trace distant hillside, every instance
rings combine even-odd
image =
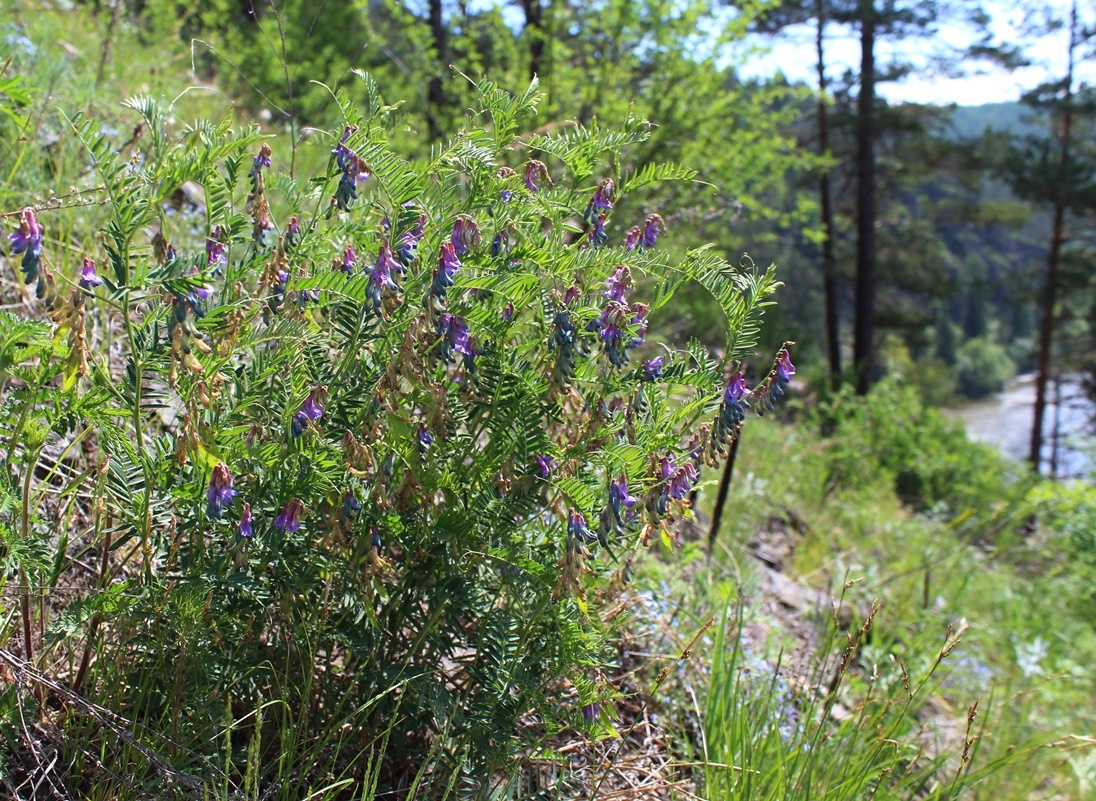
[[[961,138],[971,138],[980,136],[987,127],[996,131],[1039,135],[1043,129],[1030,121],[1032,110],[1018,102],[1003,102],[972,106],[960,106],[955,108],[952,117],[952,122],[957,136]]]

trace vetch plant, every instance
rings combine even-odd
[[[231,731],[246,739],[249,765],[287,790],[366,769],[359,755],[381,749],[392,782],[424,765],[417,782],[512,771],[547,736],[565,727],[601,731],[613,690],[587,678],[610,658],[599,610],[618,591],[631,553],[657,539],[671,545],[703,466],[717,463],[742,426],[745,406],[770,407],[794,371],[785,348],[760,386],[748,391],[739,368],[756,344],[761,315],[777,285],[773,272],[739,272],[706,246],[676,253],[658,241],[666,226],[657,213],[631,233],[619,236],[610,219],[619,199],[657,180],[690,180],[694,173],[672,165],[628,167],[630,149],[650,134],[640,119],[612,131],[576,126],[519,140],[519,122],[537,107],[537,86],[514,98],[483,81],[480,113],[426,164],[408,164],[388,146],[392,115],[367,75],[370,102],[360,111],[336,91],[347,124],[330,139],[328,170],[299,183],[280,172],[280,153],[256,131],[203,122],[173,132],[158,103],[132,100],[150,134],[150,150],[125,161],[89,121],[75,123],[106,194],[109,218],[97,243],[85,242],[86,258],[66,314],[53,325],[76,332],[62,348],[35,322],[29,349],[4,332],[6,473],[31,487],[43,448],[81,431],[98,441],[98,462],[83,450],[87,470],[102,477],[87,513],[94,522],[81,547],[102,559],[101,582],[55,647],[97,656],[83,685],[97,703],[133,720],[155,748],[167,740],[177,769],[229,788],[243,780],[235,740],[209,763],[195,755]],[[649,322],[688,281],[709,289],[727,316],[727,341],[718,358],[696,342],[675,349]],[[26,275],[47,298],[60,264],[41,238],[44,225],[28,207],[11,239]],[[35,501],[0,513],[28,541],[48,541],[61,510]],[[202,185],[206,200],[204,229],[174,228],[165,203],[186,181]],[[32,589],[59,578],[24,549],[7,557]],[[34,662],[44,610],[23,604],[24,657]],[[74,711],[67,726],[104,738]],[[101,602],[124,583],[127,603]],[[262,729],[278,725],[292,747]]]

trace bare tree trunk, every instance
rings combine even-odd
[[[825,311],[825,323],[831,384],[835,391],[840,387],[841,371],[836,271],[833,234],[834,224],[830,176],[828,170],[821,175],[819,187],[822,225],[824,230],[824,237],[822,245],[822,267]],[[817,66],[819,89],[818,116],[819,140],[819,154],[824,156],[828,155],[828,123],[826,93],[827,83],[825,72],[824,45],[825,11],[824,0],[816,0],[817,32],[816,38]]]
[[[1072,86],[1075,64],[1074,60],[1077,43],[1077,9],[1074,1],[1071,12],[1065,102],[1060,131],[1059,167],[1055,195],[1051,239],[1047,262],[1046,280],[1043,293],[1035,398],[1031,441],[1028,460],[1034,473],[1040,473],[1044,421],[1047,402],[1047,391],[1051,370],[1051,358],[1058,290],[1060,260],[1062,247],[1065,241],[1065,201],[1062,195],[1061,186],[1069,161],[1073,117],[1072,100],[1073,95]]]
[[[546,34],[544,30],[544,9],[541,0],[522,0],[522,6],[525,17],[525,34],[529,40],[530,70],[529,69],[530,80],[534,77],[543,77],[544,58],[546,39]]]
[[[874,311],[876,283],[875,268],[876,247],[875,236],[875,167],[874,150],[875,128],[875,71],[874,66],[875,16],[874,0],[861,0],[861,59],[857,130],[857,259],[854,338],[854,359],[857,372],[857,392],[865,395],[875,378]]]
[[[440,113],[447,103],[441,72],[447,68],[448,55],[447,34],[442,12],[442,0],[429,0],[429,22],[437,60],[436,69],[428,84],[428,101],[427,120],[431,140],[439,140],[444,136],[440,118]]]

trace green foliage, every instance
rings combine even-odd
[[[741,612],[731,621],[725,612],[723,625],[715,640],[711,682],[704,712],[704,757],[705,797],[717,801],[728,799],[860,799],[866,797],[896,801],[914,796],[937,800],[961,798],[989,776],[1017,767],[1037,754],[1045,740],[1034,740],[1011,750],[1002,758],[976,767],[977,742],[987,735],[984,707],[978,720],[978,703],[970,706],[965,724],[949,741],[938,733],[927,737],[918,718],[929,713],[929,700],[938,692],[947,669],[942,666],[963,638],[949,628],[935,644],[927,637],[909,644],[891,641],[875,626],[876,607],[847,629],[834,616],[817,622],[822,630],[808,675],[789,682],[784,665],[766,663],[762,644],[750,641]],[[869,663],[858,671],[857,663]]]
[[[964,513],[992,517],[1002,501],[1023,496],[1023,469],[1002,459],[991,446],[969,441],[960,424],[949,421],[936,409],[925,405],[915,389],[892,378],[882,382],[864,399],[854,398],[847,392],[835,397],[823,414],[823,419],[836,420],[836,441],[831,453],[831,468],[838,480],[855,483],[875,477],[863,467],[865,456],[893,479],[899,495],[917,509],[929,509],[940,503],[953,514]]]
[[[281,157],[256,130],[200,121],[175,129],[170,109],[145,96],[126,101],[144,125],[148,146],[143,159],[126,158],[88,117],[72,121],[92,167],[82,180],[103,194],[105,218],[79,251],[95,263],[71,278],[53,255],[51,209],[38,207],[47,235],[41,269],[52,326],[13,318],[1,333],[8,470],[27,502],[3,506],[6,576],[20,572],[25,590],[54,586],[88,554],[97,565],[90,595],[57,611],[41,647],[65,653],[94,702],[133,722],[143,744],[205,788],[273,787],[287,800],[321,784],[318,797],[333,797],[346,780],[364,782],[383,753],[382,787],[415,768],[434,794],[460,778],[481,782],[515,772],[543,738],[570,727],[604,736],[602,723],[584,722],[581,709],[614,693],[588,677],[611,658],[600,610],[620,591],[625,560],[681,518],[700,452],[726,446],[692,438],[698,423],[720,413],[725,367],[754,353],[763,310],[778,285],[772,271],[737,271],[705,246],[683,254],[606,242],[586,211],[595,196],[622,202],[626,188],[692,176],[678,167],[628,167],[652,129],[638,118],[622,130],[578,126],[539,142],[554,182],[532,191],[513,172],[515,139],[538,106],[537,83],[515,98],[485,80],[478,85],[480,112],[425,164],[403,159],[391,144],[399,112],[383,103],[371,76],[359,75],[369,99],[359,109],[342,90],[333,93],[347,124],[318,145],[331,155],[321,173],[296,182],[268,163]],[[729,347],[720,364],[697,342],[682,350],[647,338],[647,308],[665,306],[690,282],[712,293],[724,313]],[[62,492],[91,526],[72,536],[39,479],[41,453],[73,453]],[[80,749],[117,747],[114,733],[88,731],[86,718],[74,711],[64,729]],[[136,789],[165,767],[136,760],[139,748],[114,762]],[[175,213],[174,200],[187,182],[202,189],[201,216]],[[93,460],[77,445],[90,435],[102,452]],[[93,350],[88,340],[108,332],[112,346]]]
[[[989,338],[979,337],[965,341],[959,348],[957,354],[958,388],[967,398],[979,399],[1003,390],[1006,381],[1016,374],[1016,366],[1009,357],[1005,348]]]

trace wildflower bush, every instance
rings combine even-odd
[[[229,121],[170,126],[170,110],[146,98],[129,101],[148,134],[148,149],[124,155],[88,120],[73,123],[87,151],[87,171],[74,192],[102,224],[94,238],[51,239],[52,201],[26,206],[11,237],[11,263],[35,293],[34,316],[5,312],[0,334],[5,489],[0,511],[5,581],[16,577],[21,604],[4,631],[27,676],[58,675],[33,694],[4,694],[5,706],[54,708],[71,775],[95,787],[177,788],[320,797],[370,780],[406,790],[428,781],[443,787],[502,774],[561,728],[608,734],[614,690],[598,670],[612,658],[601,613],[627,580],[630,554],[653,543],[671,546],[702,466],[717,464],[740,429],[747,406],[770,409],[795,370],[784,347],[751,390],[740,372],[776,283],[773,273],[740,272],[704,246],[673,256],[657,244],[665,226],[656,213],[619,236],[609,222],[618,199],[658,180],[691,180],[692,172],[672,165],[629,165],[629,150],[650,134],[638,118],[619,130],[575,126],[519,138],[521,120],[536,110],[537,87],[516,98],[481,82],[481,108],[428,163],[406,163],[387,144],[397,117],[364,74],[368,103],[360,110],[336,92],[347,125],[330,136],[327,170],[300,181],[281,166],[289,161],[255,130],[235,131]],[[648,330],[648,319],[689,283],[708,289],[727,316],[726,347],[717,356],[695,342],[680,350]],[[179,209],[183,185],[200,187],[203,201]],[[60,590],[80,580],[87,589],[65,606]]]

